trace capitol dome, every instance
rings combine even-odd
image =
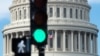
[[[52,38],[49,38],[48,36],[48,44],[46,46],[45,52],[45,56],[98,56],[97,53],[97,43],[98,31],[97,26],[91,23],[90,24],[90,19],[89,15],[91,7],[89,5],[87,0],[48,0],[47,10],[48,16],[48,32],[51,32],[52,34]],[[3,56],[14,56],[14,54],[11,49],[12,47],[12,38],[16,38],[22,36],[30,34],[30,11],[29,0],[13,0],[12,4],[9,9],[11,14],[11,20],[10,24],[6,25],[3,30],[4,49],[2,50],[4,51]],[[31,56],[38,56],[38,52],[36,47],[32,45],[32,47]]]

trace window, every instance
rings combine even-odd
[[[81,33],[82,43],[82,50],[84,53],[84,33]]]
[[[82,10],[80,10],[80,17],[82,20]]]
[[[72,18],[72,12],[73,12],[71,7],[70,12],[70,18]]]
[[[57,17],[60,17],[60,8],[57,8],[56,14],[57,12]]]
[[[78,10],[76,8],[76,20],[78,17]]]
[[[19,12],[19,19],[21,19],[21,9]]]
[[[65,40],[66,40],[66,43],[65,41],[66,45],[67,50],[68,48],[68,35],[66,33],[65,37],[66,36]]]
[[[54,16],[53,15],[53,8],[50,8],[49,14],[50,12],[50,17]]]
[[[26,9],[24,9],[24,18],[26,18]]]
[[[63,9],[64,19],[66,16],[66,8]]]
[[[60,35],[58,35],[57,40],[57,48],[61,48],[61,39]]]
[[[57,48],[61,48],[62,44],[62,40],[61,42],[62,38],[62,32],[60,31],[58,31],[57,40]]]

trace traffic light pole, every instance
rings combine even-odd
[[[38,46],[39,54],[37,55],[41,56],[45,56],[45,46],[40,46],[39,48]]]

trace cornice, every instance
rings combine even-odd
[[[22,6],[27,5],[29,5],[29,3],[21,3],[23,4],[18,4],[10,6],[9,10],[13,8]]]
[[[76,6],[74,5],[86,7],[90,9],[92,8],[87,4],[78,3],[72,2],[59,2],[51,1],[53,2],[48,2],[48,5],[64,5],[65,3],[66,6],[71,5]]]

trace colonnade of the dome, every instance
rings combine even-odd
[[[60,51],[65,52],[76,52],[83,53],[92,54],[96,55],[97,53],[97,47],[96,49],[97,45],[97,35],[93,33],[89,32],[79,31],[68,30],[49,30],[49,33],[51,31],[52,33],[52,38],[49,38],[48,36],[48,45],[46,45],[46,52],[53,52],[51,51],[58,52]],[[30,33],[29,31],[26,31],[22,32],[15,32],[9,33],[4,35],[4,42],[5,40],[4,45],[4,51],[5,55],[12,55],[13,54],[11,48],[12,50],[12,43],[11,45],[12,41],[12,38],[18,38],[19,37],[20,39],[21,36],[26,35]],[[34,46],[32,46],[32,52],[37,52],[37,48]]]

